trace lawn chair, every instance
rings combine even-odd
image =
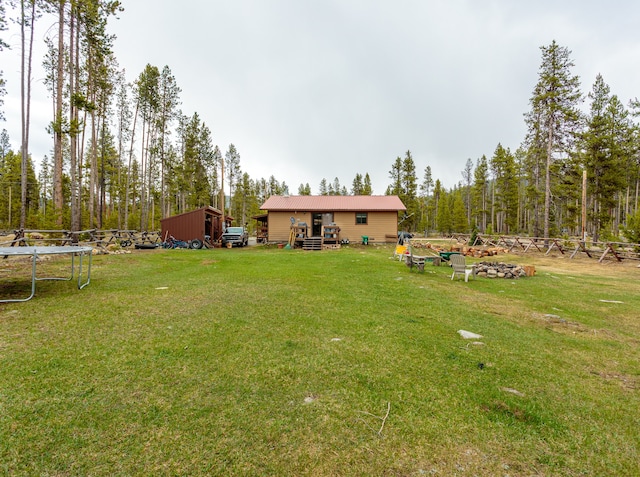
[[[465,282],[468,282],[469,275],[475,278],[475,265],[467,266],[466,264],[464,255],[459,254],[455,254],[450,256],[450,263],[453,270],[451,281],[455,278],[456,275],[463,275],[465,279]]]

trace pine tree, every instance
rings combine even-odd
[[[228,149],[225,155],[225,163],[226,177],[228,178],[229,190],[229,196],[233,198],[233,191],[235,184],[235,182],[241,173],[240,164],[240,155],[237,150],[234,144],[230,144]],[[232,208],[229,212],[229,215],[234,215],[235,212]]]
[[[402,201],[406,208],[406,214],[407,218],[403,225],[409,230],[415,231],[416,226],[420,219],[419,203],[417,195],[417,179],[415,165],[410,151],[407,151],[404,159],[397,157],[388,175],[392,179],[392,183],[387,187],[386,195],[397,195]]]
[[[473,181],[473,161],[469,157],[465,163],[465,167],[462,172],[462,176],[464,181],[465,197],[465,205],[467,216],[467,221],[469,226],[471,223],[471,188]]]
[[[303,195],[307,196],[311,195],[311,189],[308,183],[304,184],[300,184],[298,190],[298,195]]]
[[[436,181],[437,200],[437,207],[436,228],[439,233],[443,235],[452,233],[452,218],[450,200],[450,195],[445,192],[441,187],[439,181]]]
[[[474,170],[474,181],[472,194],[474,205],[474,209],[476,212],[476,223],[481,232],[485,233],[487,229],[488,197],[488,184],[489,180],[488,173],[488,162],[486,156],[483,155],[480,159],[477,160],[475,169]]]
[[[223,158],[220,150],[218,146],[219,145],[215,145],[213,150],[212,163],[213,168],[210,172],[209,179],[211,185],[212,191],[212,199],[211,204],[219,210],[223,211],[223,203],[221,200],[220,195],[222,190],[221,185],[219,179],[218,171],[221,166],[223,162]]]
[[[364,188],[363,179],[362,175],[358,173],[357,173],[354,179],[353,178],[351,193],[353,195],[362,195],[362,192]]]
[[[21,198],[22,154],[8,151],[5,156],[4,167],[0,169],[0,227],[8,229],[14,229],[18,228],[21,218],[21,208],[22,210]],[[39,186],[33,165],[29,156],[26,169],[27,181],[26,208],[27,214],[25,222],[25,227],[30,224],[35,225],[39,204]]]
[[[541,47],[542,55],[542,61],[539,71],[537,83],[530,101],[531,110],[526,116],[531,142],[542,141],[545,147],[546,158],[545,167],[544,194],[544,237],[548,239],[550,232],[551,205],[552,187],[552,169],[554,161],[566,156],[570,150],[579,124],[580,115],[577,106],[581,99],[579,76],[571,75],[571,68],[575,65],[570,57],[571,52],[565,47],[560,46],[554,41],[547,47]]]
[[[365,173],[363,185],[362,195],[372,195],[373,191],[371,181],[369,174],[370,173]]]
[[[126,196],[126,184],[128,173],[125,167],[125,161],[127,146],[131,139],[132,135],[131,128],[133,115],[130,107],[129,98],[129,86],[126,81],[124,70],[121,70],[116,73],[115,83],[116,93],[116,137],[118,165],[117,172],[117,199],[118,203],[117,214],[118,223],[116,228],[124,229],[123,222],[124,210],[128,205],[125,200]]]
[[[633,154],[632,144],[633,140],[632,129],[626,110],[615,95],[611,96],[609,86],[605,83],[602,76],[598,75],[591,91],[588,96],[591,101],[591,106],[586,129],[582,135],[583,165],[587,172],[589,194],[591,199],[590,216],[593,222],[593,233],[595,242],[599,240],[599,235],[611,226],[618,200],[625,187],[627,176],[622,173]]]
[[[430,195],[432,189],[434,185],[431,168],[428,164],[425,168],[423,181],[420,185],[420,217],[419,228],[424,230],[427,236],[429,229],[433,229],[433,222],[435,218],[435,215],[433,211],[432,201]]]
[[[627,168],[629,172],[627,200],[627,214],[631,215],[640,209],[640,125],[633,122],[632,133],[632,148],[633,154],[629,161]],[[629,103],[631,115],[635,118],[640,117],[640,101],[636,98]]]
[[[6,155],[10,150],[10,138],[8,133],[6,129],[2,129],[0,133],[0,168],[4,167],[4,160]]]
[[[244,172],[236,183],[235,192],[232,201],[234,204],[234,210],[236,210],[238,216],[234,218],[236,225],[247,225],[249,215],[255,215],[257,212],[259,207],[255,193],[255,184],[250,178],[249,174]]]
[[[496,205],[497,212],[495,217],[494,232],[508,234],[516,227],[518,192],[518,181],[514,156],[499,143],[491,160],[491,166],[494,176],[494,185]]]
[[[386,195],[394,195],[401,196],[403,191],[402,188],[402,159],[398,156],[395,160],[389,173],[389,177],[392,181],[390,185],[388,186]]]
[[[469,231],[466,209],[464,204],[463,195],[463,191],[460,189],[458,189],[453,192],[452,217],[452,231],[460,233],[468,233]]]
[[[155,151],[152,147],[156,137],[157,131],[156,127],[159,107],[159,83],[160,73],[157,67],[147,64],[135,83],[135,90],[137,105],[142,119],[141,129],[139,175],[140,221],[139,228],[144,231],[149,230],[148,215],[151,198],[151,180],[153,176],[154,168],[152,152]]]
[[[324,178],[320,181],[319,188],[319,195],[320,195],[324,196],[329,195],[329,188],[327,182],[325,178]]]
[[[338,178],[339,177],[335,177],[333,183],[329,188],[329,195],[341,195],[342,189],[342,187]]]
[[[4,97],[6,93],[5,83],[6,83],[3,77],[3,72],[4,71],[0,70],[0,121],[3,121],[5,118],[3,109],[4,101]],[[0,32],[7,30],[6,13],[5,6],[2,0],[0,0]],[[0,37],[0,53],[6,48],[10,46]]]
[[[169,67],[165,65],[160,75],[159,84],[159,101],[160,105],[157,119],[158,137],[159,142],[158,146],[161,171],[160,170],[161,183],[160,188],[161,192],[160,197],[161,212],[164,219],[168,214],[168,203],[166,202],[168,177],[167,172],[170,168],[168,161],[169,136],[170,132],[169,128],[172,122],[177,117],[177,108],[179,104],[179,95],[181,91]]]
[[[414,161],[410,151],[408,149],[402,162],[402,194],[400,197],[407,209],[406,213],[409,217],[406,222],[406,226],[409,230],[414,231],[419,220],[419,205],[417,193],[418,188],[417,181],[416,169]]]

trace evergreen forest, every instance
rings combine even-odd
[[[640,101],[618,98],[601,75],[583,80],[574,74],[570,49],[555,42],[540,47],[540,61],[527,111],[522,111],[527,133],[515,151],[498,143],[491,154],[467,159],[458,183],[448,190],[432,173],[430,164],[416,165],[410,150],[389,159],[388,184],[372,184],[367,171],[342,184],[339,177],[324,179],[313,188],[306,182],[295,190],[272,174],[269,178],[252,177],[241,165],[241,144],[218,145],[200,113],[181,110],[181,89],[169,66],[148,65],[133,78],[127,78],[114,55],[109,23],[124,11],[118,0],[0,0],[0,58],[9,47],[4,37],[10,21],[19,24],[23,84],[11,88],[20,90],[22,117],[5,117],[2,101],[9,86],[0,75],[0,121],[21,121],[20,150],[11,150],[9,134],[3,129],[0,134],[0,229],[129,229],[147,231],[160,229],[160,219],[204,206],[213,206],[252,228],[252,218],[271,194],[361,195],[390,194],[399,195],[408,210],[399,216],[399,229],[426,234],[479,233],[522,235],[542,237],[589,235],[594,240],[640,241]],[[29,152],[32,69],[34,62],[43,62],[47,73],[44,83],[51,101],[51,119],[48,129],[52,139],[50,156],[34,158]],[[35,22],[55,25],[47,29],[45,58],[33,58]]]

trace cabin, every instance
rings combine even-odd
[[[273,243],[288,243],[292,245],[302,246],[310,238],[315,238],[316,242],[337,244],[348,242],[381,243],[395,243],[397,239],[399,212],[405,212],[406,208],[398,196],[303,196],[275,195],[268,198],[260,208],[266,212],[266,241]]]
[[[219,210],[211,206],[207,206],[198,209],[169,217],[161,219],[161,237],[164,242],[168,236],[173,236],[176,240],[190,241],[195,239],[200,240],[203,245],[210,245],[218,241],[223,232],[223,213]]]

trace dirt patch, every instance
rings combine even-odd
[[[555,273],[566,275],[576,274],[576,276],[583,275],[608,276],[615,277],[626,276],[630,273],[637,273],[640,277],[640,262],[633,260],[626,260],[619,262],[612,260],[605,260],[599,263],[596,258],[578,257],[571,259],[566,255],[557,254],[557,255],[550,254],[549,256],[543,255],[522,254],[514,256],[519,257],[520,262],[535,265],[539,272]]]
[[[598,376],[607,382],[614,382],[619,384],[623,388],[629,390],[636,390],[640,388],[639,380],[637,377],[615,372],[598,370],[591,369],[589,372],[594,375]]]

